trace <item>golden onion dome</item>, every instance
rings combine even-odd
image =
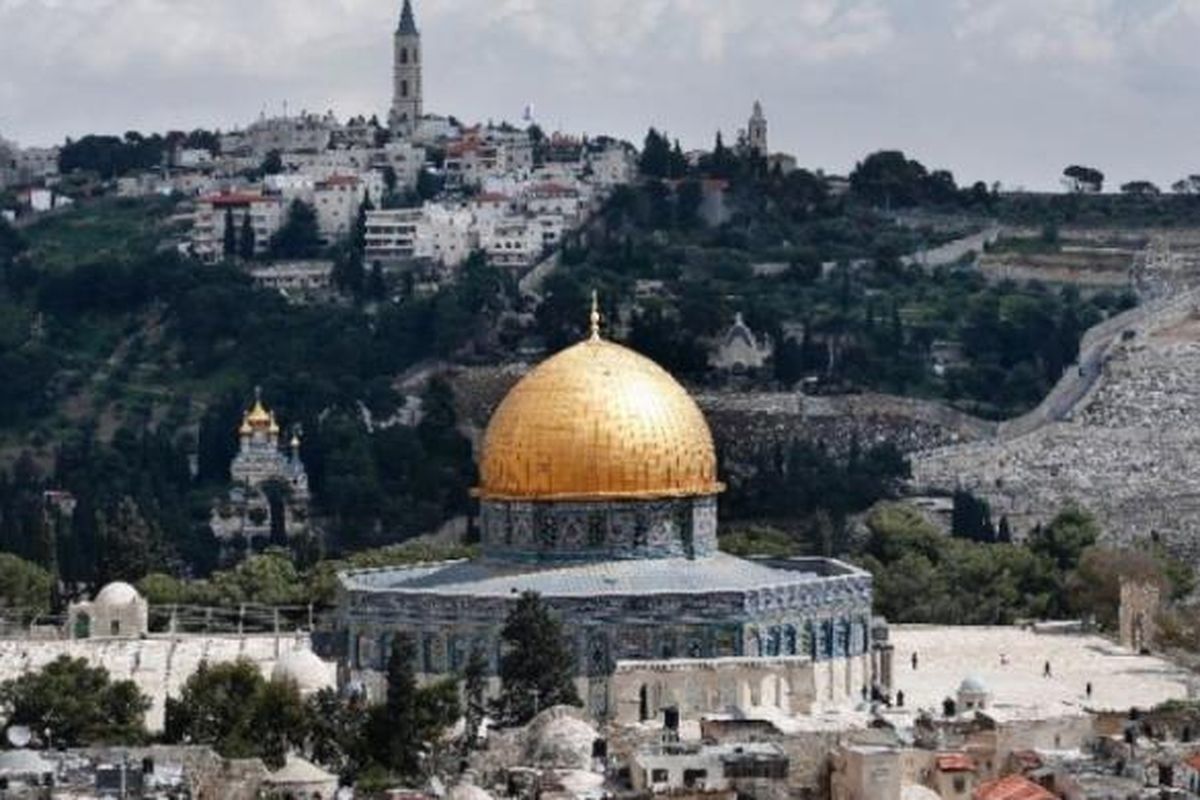
[[[254,428],[260,428],[269,427],[272,423],[272,415],[262,404],[261,399],[257,399],[255,404],[245,417],[245,424]]]
[[[711,432],[701,411],[684,388],[668,373],[646,357],[598,337],[598,318],[593,310],[593,337],[550,358],[521,380],[500,405],[490,421],[482,447],[480,497],[484,499],[524,501],[666,498],[711,495],[724,490],[716,477],[716,455]]]

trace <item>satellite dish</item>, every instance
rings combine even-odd
[[[17,726],[10,726],[6,731],[6,737],[9,744],[13,747],[18,749],[27,747],[32,739],[32,733],[28,727],[16,725]]]

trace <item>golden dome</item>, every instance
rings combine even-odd
[[[497,500],[594,500],[701,496],[719,493],[724,488],[716,479],[716,456],[711,432],[702,413],[685,389],[657,364],[627,348],[602,340],[598,334],[598,318],[593,311],[593,337],[548,359],[517,384],[495,412],[485,435],[481,461],[481,498]]]
[[[264,427],[269,427],[272,422],[272,416],[269,411],[265,408],[260,399],[257,399],[252,409],[245,415],[245,424],[255,428]]]

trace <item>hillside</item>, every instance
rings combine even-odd
[[[1003,419],[1035,407],[1075,359],[1083,331],[1136,302],[1118,280],[1099,288],[990,279],[967,251],[960,262],[931,267],[906,257],[979,232],[997,218],[1014,221],[1015,200],[978,188],[948,191],[945,180],[907,166],[909,206],[923,221],[878,211],[887,166],[868,159],[851,178],[849,192],[810,172],[777,173],[725,151],[696,167],[660,169],[643,158],[643,180],[616,192],[602,211],[568,241],[538,300],[519,294],[514,276],[473,257],[453,284],[432,295],[413,294],[397,276],[379,301],[359,296],[324,305],[296,305],[253,285],[241,264],[202,266],[177,255],[170,245],[180,234],[173,201],[90,200],[21,230],[0,229],[0,452],[10,474],[0,485],[0,545],[44,563],[55,557],[79,579],[140,574],[153,566],[205,572],[212,565],[207,520],[210,499],[225,486],[241,411],[258,384],[288,430],[303,431],[302,453],[330,549],[351,550],[405,540],[469,511],[474,472],[470,441],[458,431],[479,430],[486,401],[437,381],[404,385],[399,378],[424,363],[501,368],[519,350],[534,358],[582,336],[589,289],[600,289],[610,334],[657,360],[696,388],[711,412],[728,466],[738,473],[728,513],[749,518],[781,509],[791,471],[875,469],[874,458],[884,471],[833,511],[837,519],[875,498],[907,470],[896,454],[988,430],[976,417]],[[775,348],[766,370],[732,375],[712,367],[708,355],[738,313]],[[67,527],[50,531],[32,514],[42,488],[73,491],[82,508]],[[410,395],[423,396],[423,421],[416,427],[373,427],[365,420],[392,418]],[[820,511],[828,500],[813,496],[800,515]],[[788,412],[801,382],[811,398]],[[94,570],[87,555],[102,546],[108,555]],[[792,461],[774,476],[781,447]]]

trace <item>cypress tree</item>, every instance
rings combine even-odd
[[[250,261],[254,259],[256,251],[256,237],[249,211],[244,214],[242,221],[240,233],[238,241],[238,254],[240,259],[244,261]]]
[[[226,260],[231,260],[237,253],[237,231],[234,220],[232,208],[227,207],[225,212],[224,221],[223,244],[223,255]]]
[[[500,666],[501,692],[499,700],[499,715],[509,724],[520,725],[529,721],[542,709],[560,705],[582,705],[574,684],[575,661],[559,621],[555,618],[537,593],[527,591],[520,598],[507,619],[501,635],[505,650]]]

